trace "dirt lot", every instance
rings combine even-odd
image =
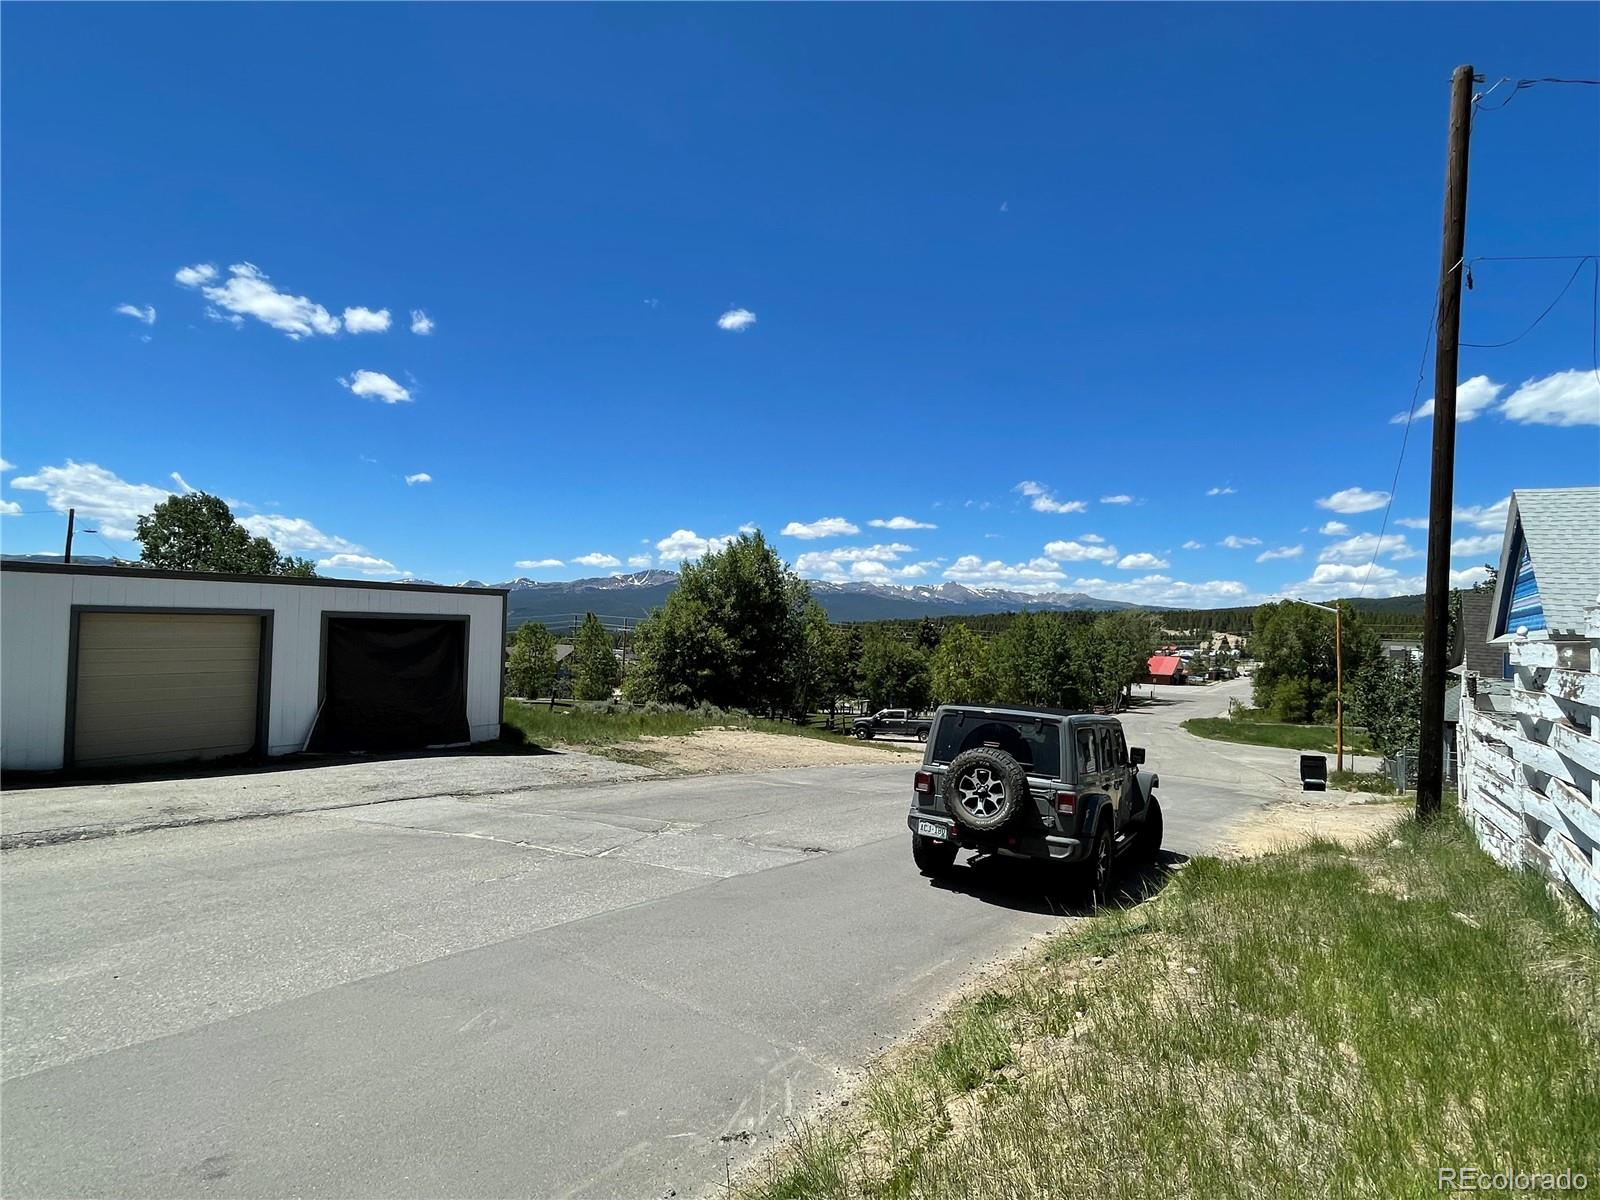
[[[665,773],[676,774],[713,774],[763,771],[797,767],[889,763],[902,760],[910,763],[921,757],[923,747],[915,742],[871,741],[852,745],[816,738],[731,729],[709,729],[682,736],[646,737],[601,749],[599,753]]]
[[[1219,839],[1216,853],[1226,856],[1252,857],[1321,836],[1350,847],[1368,841],[1397,824],[1412,810],[1407,799],[1381,798],[1337,791],[1278,801],[1248,815],[1226,829]]]

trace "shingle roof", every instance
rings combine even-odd
[[[1517,564],[1509,561],[1513,548],[1513,532],[1519,525],[1531,558],[1548,632],[1552,636],[1581,636],[1585,627],[1585,608],[1595,602],[1600,590],[1600,487],[1515,490],[1512,495],[1495,596],[1495,613],[1503,612],[1503,590],[1511,585]]]

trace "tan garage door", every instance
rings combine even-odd
[[[261,620],[260,616],[166,613],[81,613],[79,619],[73,760],[76,765],[130,764],[217,757],[248,752],[256,743]]]

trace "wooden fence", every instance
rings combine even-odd
[[[1472,674],[1465,680],[1457,733],[1460,802],[1483,848],[1510,868],[1531,867],[1570,887],[1590,909],[1600,915],[1600,603],[1587,608],[1586,641],[1561,643],[1518,639],[1509,648],[1515,675],[1509,695],[1501,691],[1491,703],[1488,691]]]

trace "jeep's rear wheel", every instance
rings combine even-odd
[[[919,743],[926,743],[929,736],[929,732],[926,728],[918,729],[916,737]]]
[[[1136,851],[1138,858],[1145,862],[1154,862],[1160,850],[1164,833],[1164,823],[1159,801],[1152,795],[1149,801],[1145,817],[1138,836]]]
[[[1103,827],[1095,837],[1089,857],[1082,865],[1083,876],[1081,881],[1084,900],[1094,908],[1106,907],[1110,904],[1115,866],[1115,853],[1109,829]]]
[[[945,776],[944,796],[947,807],[956,821],[973,832],[989,833],[999,830],[1016,818],[1030,798],[1026,772],[1018,760],[1003,751],[990,747],[978,747],[962,753],[953,760]]]
[[[925,875],[937,877],[945,874],[953,867],[959,848],[954,842],[936,840],[913,834],[912,839],[913,859],[919,870]]]

